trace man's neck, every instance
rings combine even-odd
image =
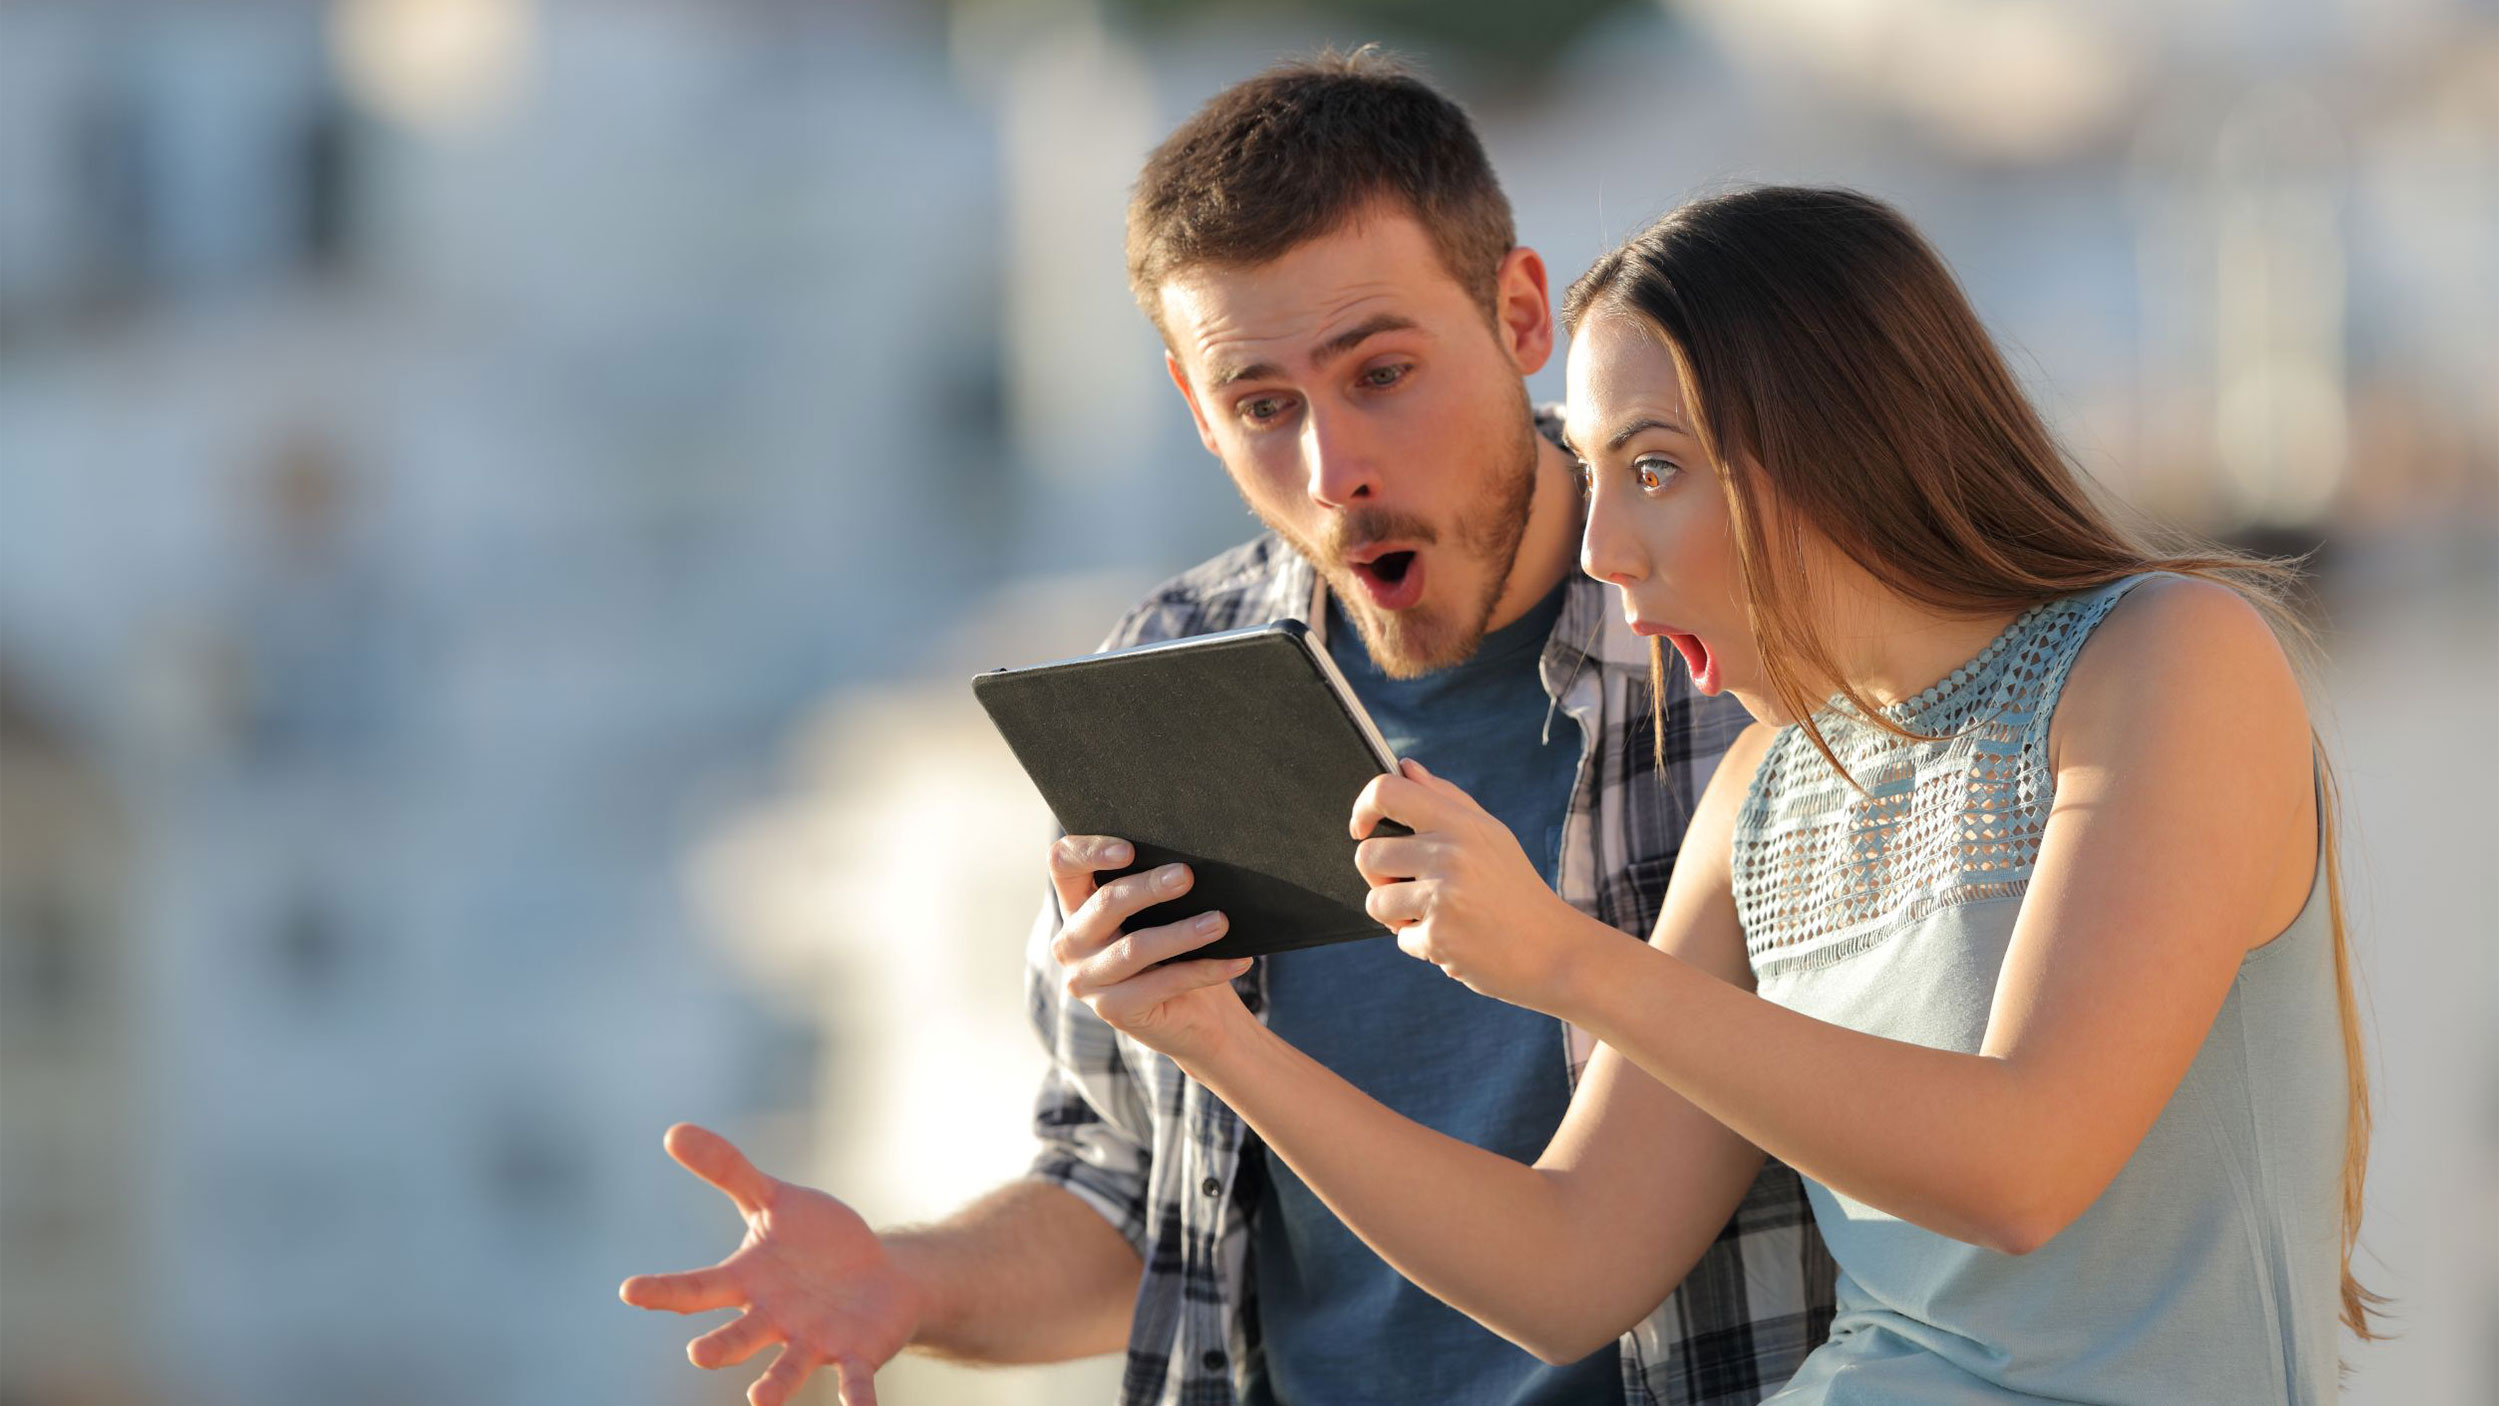
[[[1497,630],[1519,619],[1576,569],[1582,526],[1581,498],[1570,457],[1541,433],[1534,436],[1537,458],[1527,523],[1509,576],[1486,624],[1487,631]]]

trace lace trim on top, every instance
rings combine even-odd
[[[1950,906],[2020,896],[2032,874],[2053,792],[2046,753],[2048,725],[2070,665],[2093,627],[2143,575],[2032,607],[1976,656],[1923,693],[1881,709],[1884,717],[1937,741],[1912,741],[1887,733],[1834,701],[1814,718],[1833,751],[1865,790],[1852,789],[1793,724],[1776,737],[1755,775],[1738,820],[1731,850],[1735,896],[1749,956],[1757,974],[1834,962],[1874,945],[1889,933]]]

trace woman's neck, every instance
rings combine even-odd
[[[1832,593],[1826,641],[1847,685],[1882,707],[1915,697],[1979,654],[2021,614],[2020,608],[1991,610],[1981,614],[1949,613],[1899,595],[1852,565],[1838,575],[1843,588]]]

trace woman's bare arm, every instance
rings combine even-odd
[[[1608,1049],[1596,1050],[1553,1142],[1533,1168],[1440,1134],[1392,1112],[1246,1016],[1221,1021],[1221,1037],[1168,1051],[1248,1122],[1341,1219],[1402,1275],[1549,1362],[1577,1360],[1636,1323],[1673,1290],[1722,1229],[1762,1164],[1758,1150]],[[1741,982],[1746,970],[1728,880],[1728,842],[1736,806],[1762,750],[1754,737],[1723,762],[1686,838],[1654,940],[1704,969]],[[1647,947],[1568,908],[1545,891],[1538,921],[1584,925],[1590,941],[1639,952]],[[1153,947],[1089,978],[1080,966],[1071,983],[1098,993],[1167,953]],[[1131,1018],[1116,995],[1097,1006],[1117,1025]],[[1158,1030],[1181,1022],[1150,1017],[1129,1023]]]
[[[1845,1195],[1962,1240],[2020,1254],[2044,1242],[2092,1203],[2139,1144],[2196,1055],[2245,952],[2283,929],[2308,893],[2316,850],[2309,725],[2289,665],[2262,619],[2234,594],[2201,582],[2155,582],[2139,588],[2111,614],[2074,668],[2052,732],[2057,795],[1978,1054],[1953,1053],[1870,1036],[1775,1006],[1693,963],[1652,952],[1605,951],[1578,970],[1569,995],[1551,1004],[1746,1138]]]

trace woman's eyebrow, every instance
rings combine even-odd
[[[1618,451],[1631,439],[1643,431],[1654,429],[1660,429],[1679,434],[1685,433],[1683,427],[1671,420],[1652,417],[1642,417],[1629,422],[1618,429],[1609,437],[1606,448],[1609,453]]]

